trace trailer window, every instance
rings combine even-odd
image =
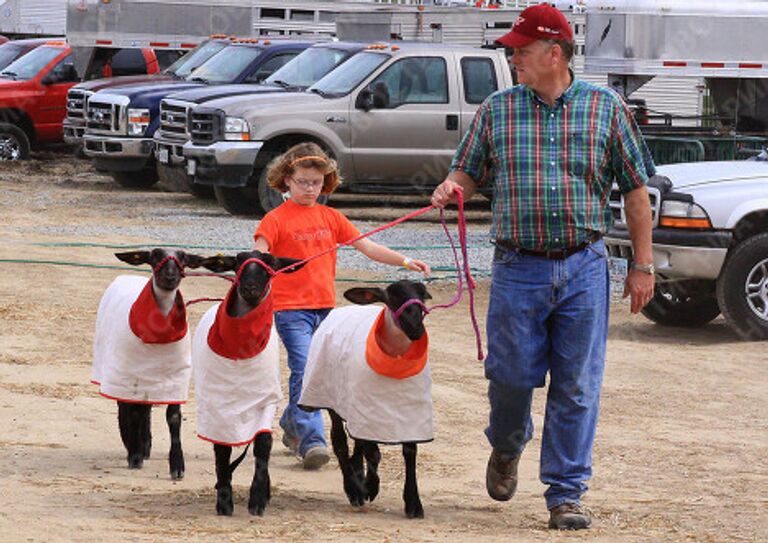
[[[492,60],[488,58],[476,58],[469,57],[461,59],[461,65],[465,98],[465,102],[469,104],[480,104],[485,98],[498,89],[498,85]]]
[[[64,52],[62,47],[40,46],[29,53],[21,57],[10,64],[0,73],[3,76],[23,80],[28,80],[34,77],[47,65],[58,56]]]
[[[314,22],[314,12],[307,10],[299,10],[293,9],[295,10],[291,10],[290,19],[294,21],[303,21]]]

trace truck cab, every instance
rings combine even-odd
[[[0,160],[15,160],[27,158],[33,145],[62,142],[62,123],[66,113],[66,98],[68,90],[80,80],[73,61],[70,47],[64,41],[49,41],[8,65],[0,76]],[[151,50],[142,51],[141,56],[150,55],[152,62],[143,61],[144,69],[157,71],[158,67]],[[108,64],[90,67],[89,73],[103,72]],[[139,69],[129,64],[125,68],[113,69],[112,73]]]
[[[169,66],[160,72],[152,73],[148,71],[146,75],[128,75],[94,79],[77,84],[70,89],[67,96],[67,114],[63,124],[64,142],[81,147],[85,130],[85,115],[87,103],[91,95],[103,89],[121,86],[168,81],[185,78],[196,68],[232,42],[224,37],[211,37],[178,58]]]
[[[293,41],[276,42],[262,41],[248,38],[235,41],[213,55],[182,79],[166,80],[149,84],[112,87],[97,92],[90,96],[87,106],[84,151],[100,170],[108,171],[120,185],[134,187],[147,187],[158,181],[153,152],[154,143],[152,137],[159,124],[159,101],[173,91],[226,83],[261,82],[278,68],[310,46],[311,42]]]
[[[310,47],[291,60],[260,84],[239,84],[204,87],[175,92],[161,101],[160,108],[160,127],[154,134],[155,152],[159,173],[165,187],[178,190],[188,190],[199,196],[213,195],[209,186],[194,185],[191,178],[186,174],[186,166],[181,147],[190,139],[190,130],[186,123],[187,111],[211,101],[235,96],[303,91],[330,72],[336,69],[364,48],[363,44],[352,42],[321,42]]]
[[[346,190],[379,193],[425,193],[445,178],[454,151],[480,104],[490,93],[512,86],[512,76],[502,51],[454,45],[422,43],[373,44],[302,93],[230,97],[212,101],[196,107],[191,112],[191,141],[184,145],[183,151],[196,183],[213,185],[218,201],[229,211],[236,214],[263,214],[282,202],[282,197],[266,185],[265,166],[275,156],[299,141],[316,141],[335,158],[344,174]]]

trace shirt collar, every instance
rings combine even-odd
[[[568,87],[555,101],[554,107],[556,108],[567,104],[572,100],[578,89],[580,82],[576,80],[573,71],[569,68],[569,73],[571,77],[571,83]],[[530,98],[538,105],[549,107],[531,88],[524,86]]]

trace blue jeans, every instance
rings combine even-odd
[[[495,249],[487,323],[488,353],[484,373],[489,380],[490,421],[485,433],[494,449],[509,455],[520,455],[532,435],[531,402],[534,388],[543,387],[548,373],[549,380],[540,457],[540,480],[549,487],[544,494],[548,510],[566,502],[579,502],[592,471],[592,450],[599,410],[600,393],[605,361],[609,305],[609,278],[604,243],[599,241],[564,260],[550,260],[500,248]]]
[[[312,335],[331,310],[329,309],[318,310],[283,310],[275,313],[274,320],[277,331],[287,351],[290,374],[289,381],[289,401],[279,421],[281,428],[291,437],[299,439],[298,453],[303,457],[308,450],[317,446],[327,446],[324,433],[324,425],[321,411],[307,412],[297,406],[301,393],[304,371]]]

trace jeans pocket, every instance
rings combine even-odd
[[[521,256],[519,251],[502,247],[496,246],[494,250],[493,264],[506,265],[511,265],[520,260]]]

